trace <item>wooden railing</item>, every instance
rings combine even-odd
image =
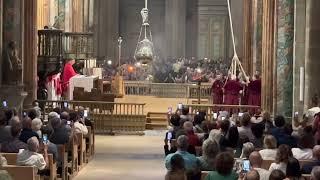
[[[199,90],[199,86],[196,84],[189,84],[167,83],[153,83],[146,81],[126,81],[125,84],[125,91],[126,95],[150,96],[153,96],[169,98],[198,98],[199,96],[199,91],[200,93],[200,98],[203,99],[208,99],[211,95],[211,85],[208,83],[202,83],[200,86],[200,92]]]
[[[130,133],[136,133],[141,134],[145,129],[146,120],[146,116],[144,113],[144,108],[145,104],[139,103],[114,103],[110,102],[90,101],[45,101],[39,100],[38,102],[42,110],[43,119],[47,119],[47,116],[54,108],[59,107],[63,109],[76,110],[82,107],[88,110],[89,118],[93,120],[95,125],[95,132],[104,134],[107,133],[115,133],[119,132]]]
[[[219,111],[227,111],[231,116],[231,113],[248,112],[254,112],[259,109],[260,109],[260,106],[241,105],[232,105],[214,104],[188,104],[189,110],[190,114],[194,114],[193,115],[200,111],[205,112],[207,116],[207,119],[212,119],[214,114],[215,113],[219,114]]]

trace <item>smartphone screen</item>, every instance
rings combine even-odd
[[[240,117],[244,116],[242,115],[244,114],[240,112],[238,115]]]
[[[7,107],[7,102],[5,101],[3,101],[3,107]]]
[[[245,172],[249,172],[250,170],[250,161],[248,160],[244,160],[242,163],[242,170]]]
[[[86,110],[84,110],[84,117],[88,117],[88,111]]]
[[[47,134],[44,134],[42,140],[43,138],[43,143],[46,144],[48,143],[48,139]]]
[[[172,132],[168,132],[167,135],[167,139],[169,142],[172,138]]]
[[[71,125],[71,121],[67,121],[67,125]]]
[[[217,119],[218,116],[217,113],[213,113],[213,118],[216,119]]]
[[[223,117],[220,119],[225,120],[225,117]]]
[[[181,110],[183,109],[183,104],[181,103],[178,104],[178,109]]]
[[[64,107],[67,108],[68,107],[68,103],[66,102],[64,102]]]

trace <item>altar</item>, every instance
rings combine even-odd
[[[77,75],[79,76],[75,76],[70,79],[69,88],[70,88],[68,94],[69,92],[69,99],[67,100],[71,100],[75,99],[73,97],[75,87],[79,87],[84,88],[85,91],[87,92],[91,92],[91,90],[95,87],[98,82],[97,82],[99,78],[98,76],[93,76]]]

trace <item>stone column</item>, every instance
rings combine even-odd
[[[306,28],[305,57],[305,95],[304,108],[311,108],[311,99],[315,94],[320,95],[320,77],[319,75],[320,63],[319,59],[320,55],[320,23],[319,25],[320,11],[319,12],[320,5],[319,0],[306,0],[306,24],[305,22]]]
[[[276,63],[277,77],[276,81],[277,85],[277,92],[276,99],[277,97],[276,112],[278,114],[282,114],[288,117],[292,117],[293,93],[293,51],[294,29],[294,0],[278,0],[277,5],[277,41],[276,39],[277,44],[276,48],[277,61]]]
[[[94,12],[95,14],[94,19],[95,25],[94,23],[95,29],[95,54],[98,58],[98,60],[103,60],[109,58],[116,62],[117,58],[117,48],[118,44],[117,40],[119,36],[119,0],[96,0],[94,4]]]
[[[165,23],[166,45],[166,52],[165,57],[170,57],[174,58],[185,57],[186,43],[186,3],[187,5],[186,0],[166,0],[165,19]]]
[[[252,7],[253,1],[251,0],[244,0],[243,3],[243,28],[244,26],[243,37],[244,41],[243,42],[243,66],[247,74],[251,75],[252,73],[252,61],[253,57],[252,52],[253,51],[252,44],[253,35],[252,30],[253,32],[252,21]]]
[[[263,2],[260,0],[253,0],[252,9],[252,24],[253,32],[252,30],[253,35],[252,42],[252,73],[254,73],[257,71],[261,72],[261,66],[262,40],[262,24]]]
[[[295,10],[294,15],[295,13],[294,31],[295,37],[294,48],[293,71],[294,69],[293,78],[293,108],[294,112],[298,112],[302,115],[304,111],[304,103],[306,99],[304,99],[305,89],[307,90],[307,88],[305,88],[305,83],[303,83],[305,79],[306,78],[300,79],[300,69],[305,71],[302,73],[306,72],[305,69],[305,59],[306,27],[306,0],[296,0],[295,3]],[[300,89],[300,83],[302,83],[302,89]],[[302,93],[302,99],[300,99],[300,93]]]
[[[274,86],[274,71],[275,67],[274,63],[275,55],[274,47],[275,41],[274,43],[275,36],[274,38],[275,26],[275,1],[273,0],[263,0],[263,16],[262,20],[263,20],[262,25],[263,29],[262,30],[262,104],[262,109],[263,109],[272,113],[274,112],[274,107],[273,103],[274,91],[275,87]]]
[[[37,81],[37,0],[28,0],[28,3],[25,3],[24,8],[24,15],[22,16],[24,19],[24,67],[23,65],[24,73],[24,79],[25,90],[27,91],[28,95],[24,103],[25,106],[30,106],[35,99],[36,101]]]

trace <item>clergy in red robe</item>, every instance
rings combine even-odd
[[[237,81],[235,76],[232,76],[231,79],[228,80],[224,87],[225,100],[224,98],[224,104],[231,105],[239,105],[239,99],[240,91],[244,88],[240,85],[242,84],[238,81]]]
[[[223,89],[224,83],[222,79],[222,76],[221,75],[217,75],[217,76],[212,85],[211,92],[213,100],[213,104],[223,104]]]
[[[77,75],[77,74],[74,69],[73,66],[75,64],[75,60],[73,59],[68,59],[67,58],[66,63],[63,70],[62,79],[62,84],[63,94],[67,96],[68,98],[69,92],[69,82],[71,78]]]
[[[261,81],[258,75],[254,75],[253,80],[249,83],[248,88],[248,95],[249,93],[248,101],[248,105],[260,106],[261,104]]]

